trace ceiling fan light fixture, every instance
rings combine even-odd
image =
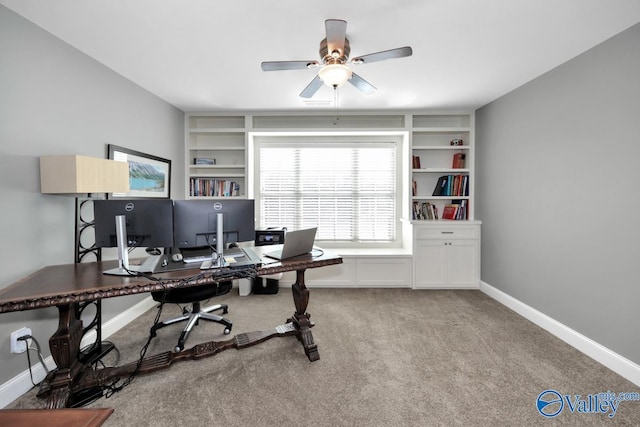
[[[319,70],[318,75],[323,82],[327,85],[334,88],[338,87],[342,85],[348,81],[351,77],[352,73],[351,69],[347,66],[342,64],[328,64]]]

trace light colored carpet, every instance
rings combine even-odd
[[[308,311],[316,325],[312,332],[319,347],[320,361],[308,362],[301,345],[295,337],[277,338],[244,350],[233,349],[203,360],[179,362],[167,370],[137,377],[128,387],[108,399],[102,398],[88,406],[116,408],[106,426],[190,426],[195,425],[228,426],[367,426],[606,425],[640,425],[640,402],[622,402],[612,420],[604,414],[577,414],[566,409],[553,420],[544,418],[536,409],[536,398],[545,389],[554,389],[564,394],[585,396],[602,392],[637,392],[639,388],[478,291],[436,291],[401,289],[312,289]],[[232,334],[267,329],[283,323],[294,311],[290,289],[281,287],[279,294],[239,297],[236,291],[211,301],[229,303],[230,310],[228,316],[234,323]],[[136,360],[156,313],[154,308],[109,338],[122,352],[121,364]],[[161,329],[150,346],[148,355],[169,350],[175,345],[182,324]],[[201,321],[186,346],[209,340],[227,340],[221,325]],[[11,407],[38,407],[42,405],[30,392]],[[178,314],[178,306],[167,305],[163,311],[163,319]]]

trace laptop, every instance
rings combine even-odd
[[[275,250],[262,254],[267,257],[279,260],[283,260],[310,253],[312,251],[316,233],[317,227],[306,229],[286,232],[284,243],[281,249]]]

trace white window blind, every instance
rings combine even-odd
[[[317,240],[340,242],[390,242],[396,239],[396,144],[392,142],[376,143],[323,143],[289,145],[267,144],[259,146],[258,153],[259,192],[258,196],[261,226],[287,226],[290,230],[318,226]]]

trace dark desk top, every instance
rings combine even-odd
[[[18,427],[31,427],[41,425],[45,425],[48,427],[66,427],[70,426],[81,427],[96,427],[101,426],[114,411],[112,408],[103,408],[89,409],[81,408],[79,409],[6,409],[0,410],[0,424],[7,426]]]
[[[104,275],[102,271],[111,268],[117,267],[117,261],[100,262],[46,266],[0,291],[0,312],[20,311],[67,304],[169,289],[179,286],[195,286],[218,281],[211,271],[199,270],[199,265],[192,269],[169,272],[152,275],[162,280],[155,281],[139,276],[128,277]],[[280,262],[266,258],[263,265],[257,267],[257,275],[266,275],[343,263],[339,255],[323,252],[317,257],[315,250],[312,255],[305,255]],[[258,255],[267,250],[273,250],[273,245],[253,248]]]

